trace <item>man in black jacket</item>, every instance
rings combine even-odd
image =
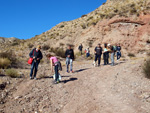
[[[73,74],[73,68],[72,70],[74,57],[74,53],[73,48],[72,50],[70,45],[69,44],[68,48],[65,53],[66,59],[67,72],[69,73],[69,63],[70,65],[70,70]]]
[[[33,58],[33,61],[31,65],[30,79],[32,79],[33,71],[34,70],[34,78],[36,80],[37,78],[36,78],[36,74],[38,69],[38,65],[39,65],[41,59],[43,58],[43,56],[40,50],[41,49],[41,46],[39,45],[37,46],[38,47],[33,49],[30,53],[29,55],[31,58]],[[34,69],[35,69],[35,70]]]
[[[101,57],[102,53],[102,48],[100,44],[98,44],[98,45],[95,49],[95,62],[96,62],[98,58],[98,66],[100,66]]]

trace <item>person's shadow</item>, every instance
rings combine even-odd
[[[88,68],[84,68],[86,69],[80,69],[73,72],[76,73],[84,71],[90,69]]]
[[[72,81],[79,80],[76,78],[69,78],[71,79],[61,81],[62,83],[66,83]]]

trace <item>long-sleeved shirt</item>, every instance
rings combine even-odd
[[[74,53],[73,49],[67,49],[65,53],[65,55],[67,58],[69,54],[70,56],[71,57],[69,58],[74,59]]]

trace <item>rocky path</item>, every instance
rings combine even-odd
[[[133,60],[124,62],[120,62],[115,66],[109,66],[94,67],[91,65],[91,61],[74,62],[74,69],[75,73],[71,74],[66,73],[65,70],[61,72],[62,78],[62,82],[56,85],[52,83],[53,79],[47,77],[37,80],[30,80],[27,78],[21,82],[7,99],[5,104],[2,106],[4,113],[64,113],[150,113],[150,83],[148,79],[144,78],[141,71],[141,65],[144,59],[139,59],[137,60]]]

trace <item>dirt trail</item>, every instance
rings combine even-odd
[[[65,70],[61,72],[62,78],[62,83],[55,85],[52,83],[53,79],[51,78],[45,78],[37,80],[32,80],[26,79],[22,82],[21,82],[19,86],[16,86],[16,90],[13,93],[7,100],[3,107],[5,113],[10,113],[10,111],[14,113],[36,113],[34,112],[43,113],[150,113],[150,98],[146,96],[149,95],[150,97],[150,90],[149,88],[150,84],[149,80],[143,77],[141,70],[141,65],[144,59],[138,59],[119,63],[115,66],[109,66],[93,67],[90,61],[74,62],[74,69],[75,73],[71,74],[66,73]]]

